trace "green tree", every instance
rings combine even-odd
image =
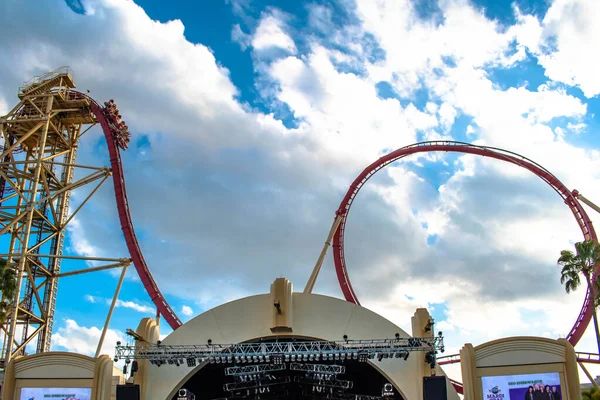
[[[585,400],[600,400],[600,394],[595,387],[593,387],[587,390],[583,391],[582,392],[582,399]]]
[[[0,291],[2,295],[0,302],[0,323],[6,322],[7,314],[10,306],[15,296],[16,288],[15,270],[9,266],[6,260],[0,258]]]
[[[581,279],[582,275],[585,280],[586,285],[592,294],[593,307],[592,310],[596,334],[599,353],[600,353],[600,334],[596,310],[598,303],[600,290],[600,285],[598,279],[594,280],[594,271],[595,267],[600,261],[600,244],[590,240],[575,243],[575,252],[568,250],[561,251],[561,255],[557,262],[562,267],[560,283],[565,285],[565,289],[568,294],[574,291],[582,284]]]

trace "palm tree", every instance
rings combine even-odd
[[[592,310],[599,352],[600,354],[600,335],[596,310],[598,304],[600,289],[600,283],[597,278],[594,282],[594,271],[595,267],[600,261],[600,244],[590,240],[575,243],[575,253],[569,250],[565,250],[561,251],[561,255],[557,262],[562,267],[560,283],[565,285],[565,289],[567,293],[574,291],[581,285],[581,280],[580,276],[583,275],[587,288],[592,294],[593,307]]]
[[[4,259],[0,258],[0,291],[2,295],[0,302],[0,324],[6,322],[8,310],[15,296],[16,288],[15,270],[11,267],[9,267],[7,261]]]

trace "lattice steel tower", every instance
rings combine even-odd
[[[0,326],[3,335],[2,360],[6,363],[15,355],[24,354],[26,346],[37,338],[36,352],[47,352],[50,348],[59,277],[126,264],[128,260],[91,258],[63,255],[63,250],[66,227],[80,209],[111,175],[111,169],[77,165],[76,159],[79,140],[97,121],[90,109],[90,99],[70,91],[75,87],[72,73],[68,67],[62,67],[52,72],[33,79],[23,85],[18,92],[19,103],[5,116],[0,117],[0,132],[4,145],[0,160],[0,246],[5,250],[0,255],[15,269],[17,277],[17,294],[12,301],[5,323]],[[61,273],[61,261],[66,258],[116,262],[107,266]],[[71,212],[70,207],[71,191],[89,185],[88,192]]]

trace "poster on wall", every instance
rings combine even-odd
[[[532,374],[482,377],[483,395],[483,400],[561,400],[563,399],[560,383],[560,377],[558,373],[545,373],[541,374]]]
[[[91,388],[21,388],[20,400],[91,400]]]

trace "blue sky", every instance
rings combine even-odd
[[[132,145],[123,158],[133,218],[148,264],[171,305],[184,320],[228,300],[266,291],[271,280],[286,275],[301,290],[325,238],[334,212],[350,182],[364,167],[383,154],[416,141],[445,139],[485,144],[514,150],[543,164],[570,187],[599,200],[600,88],[596,75],[599,28],[586,17],[600,11],[594,0],[515,1],[451,0],[389,1],[348,0],[277,2],[250,0],[218,0],[207,2],[162,2],[151,0],[115,3],[109,0],[44,0],[38,9],[28,9],[11,0],[0,8],[0,49],[7,55],[0,64],[7,72],[0,80],[0,112],[16,103],[15,88],[24,80],[59,65],[72,65],[77,85],[101,100],[114,97],[133,133]],[[502,336],[527,333],[555,337],[568,333],[584,294],[566,296],[557,280],[556,253],[580,238],[573,219],[553,191],[531,176],[499,163],[453,154],[434,154],[406,159],[379,173],[360,193],[351,211],[346,240],[350,274],[362,303],[409,330],[409,317],[417,306],[429,306],[454,351],[467,341],[478,343]],[[114,272],[65,279],[60,283],[55,340],[56,349],[90,352],[118,278]],[[70,252],[117,257],[126,256],[109,183],[85,209],[67,239]],[[123,302],[113,317],[110,340],[115,340],[145,316],[153,316],[152,305],[132,269],[120,295]],[[96,129],[81,145],[80,160],[97,165],[108,164],[102,137]],[[329,257],[315,291],[341,297]],[[25,31],[18,21],[45,20],[39,30]],[[479,328],[493,314],[501,315],[491,331]],[[580,347],[593,349],[593,342],[587,334]],[[69,336],[81,338],[80,348],[68,343]]]

